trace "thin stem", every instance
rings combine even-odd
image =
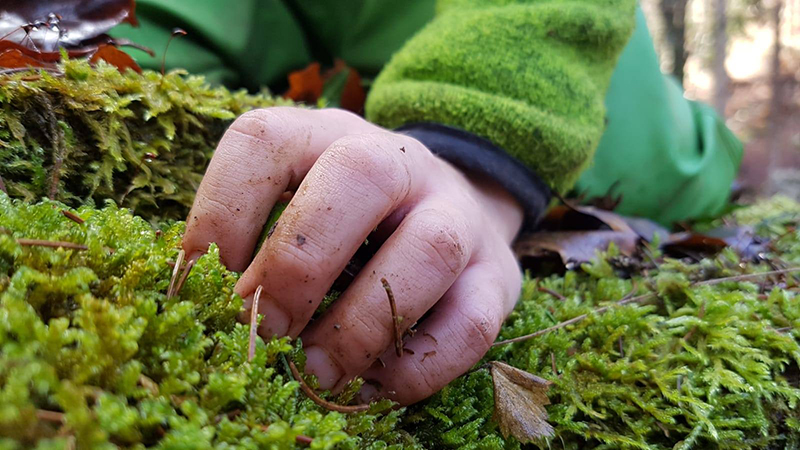
[[[26,239],[22,238],[17,240],[17,244],[24,246],[34,246],[56,248],[60,248],[80,250],[87,250],[88,248],[86,245],[69,242],[57,241],[52,241],[33,239]]]
[[[548,294],[562,301],[566,301],[566,297],[559,293],[555,291],[541,286],[537,286],[537,290],[540,292]]]
[[[65,423],[65,415],[61,412],[38,409],[36,411],[36,415],[39,420],[56,423]]]
[[[180,28],[174,28],[165,46],[164,52],[162,56],[161,69],[162,79],[166,71],[165,70],[166,54],[170,44],[176,36],[184,36],[188,33],[186,31]]]
[[[340,405],[325,400],[318,396],[311,387],[307,385],[302,376],[299,372],[293,361],[289,360],[288,363],[293,376],[298,382],[302,391],[316,404],[328,410],[347,414],[368,411],[370,404],[364,404],[348,406]]]

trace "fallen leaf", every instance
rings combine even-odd
[[[24,54],[19,50],[15,49],[10,49],[0,53],[0,67],[5,68],[14,68],[37,67],[52,67],[53,65],[33,58]]]
[[[103,35],[117,24],[125,22],[134,26],[138,25],[135,16],[135,0],[4,0],[0,10],[0,38],[23,44],[42,51],[57,51],[58,47],[66,47],[79,46],[82,42]],[[58,16],[58,24],[56,28],[45,26],[50,14]],[[31,28],[27,31],[21,28],[28,24],[38,23],[42,24]]]
[[[89,62],[93,64],[100,60],[102,60],[116,67],[121,72],[125,72],[126,69],[131,69],[140,74],[142,71],[138,64],[126,53],[120,50],[115,46],[107,44],[104,44],[99,46],[96,52],[90,57]]]
[[[344,65],[344,70],[348,71],[347,79],[346,81],[340,97],[340,104],[342,108],[355,113],[361,113],[363,109],[366,97],[366,94],[362,84],[362,80],[358,72],[351,67]]]
[[[547,395],[551,382],[509,365],[498,361],[494,361],[489,364],[493,382],[495,403],[494,414],[494,420],[498,423],[500,430],[504,437],[512,436],[522,443],[528,443],[543,437],[553,436],[554,428],[547,422],[548,416],[544,406],[550,404]]]
[[[595,257],[598,250],[603,251],[613,242],[623,255],[630,256],[634,254],[640,241],[639,235],[632,231],[625,232],[619,231],[598,230],[594,231],[562,231],[533,233],[522,237],[515,244],[514,249],[518,258],[548,259],[554,255],[558,256],[562,264],[569,270],[582,263],[591,261]]]
[[[313,62],[304,69],[292,72],[288,75],[289,87],[288,91],[283,96],[296,102],[303,102],[311,104],[315,104],[322,94],[323,90],[323,80],[320,71],[320,64],[317,62]]]
[[[730,246],[741,257],[750,260],[757,260],[767,249],[768,240],[757,236],[752,227],[743,227],[722,227],[702,233],[686,232],[675,233],[662,243],[662,249],[665,253],[675,256],[687,256],[698,259],[713,255]]]
[[[614,231],[630,232],[632,230],[623,217],[615,213],[588,206],[559,206],[552,209],[561,209],[564,211],[560,215],[561,219],[557,229],[564,230],[595,230],[606,229]]]

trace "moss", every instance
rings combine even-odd
[[[288,103],[265,94],[250,95],[207,85],[203,78],[176,71],[163,76],[149,70],[140,75],[131,71],[121,74],[116,68],[101,63],[94,71],[85,61],[73,60],[63,64],[58,75],[45,72],[32,76],[30,72],[0,77],[0,173],[11,196],[35,201],[45,196],[75,206],[94,203],[102,205],[104,199],[111,199],[145,217],[184,219],[213,150],[230,120],[250,109]]]
[[[493,349],[485,360],[502,360],[553,381],[548,412],[557,434],[540,448],[644,448],[649,449],[730,448],[796,448],[800,445],[799,374],[800,303],[796,292],[798,277],[790,279],[788,288],[772,287],[768,279],[699,286],[691,282],[770,270],[770,264],[749,264],[730,250],[693,264],[668,259],[645,276],[620,277],[614,265],[617,255],[613,248],[580,271],[538,281],[567,298],[563,301],[537,289],[536,281],[527,277],[519,304],[501,331],[501,339],[528,334],[587,312],[590,317],[567,328],[521,343]],[[461,448],[516,448],[518,443],[503,442],[492,419],[492,394],[488,372],[479,370],[456,380],[426,403],[412,408],[404,419],[404,427],[417,429],[417,438],[426,446]],[[773,251],[765,257],[784,266],[800,266],[800,235],[796,230],[800,205],[785,199],[779,199],[736,211],[726,219],[762,224],[760,231],[773,238]],[[593,309],[621,298],[652,290],[659,293],[658,299],[647,304],[617,307],[602,315],[592,314]]]
[[[243,302],[232,290],[238,275],[223,269],[215,247],[196,264],[179,294],[169,300],[165,295],[184,226],[178,222],[159,233],[142,219],[112,205],[99,209],[84,206],[75,211],[86,223],[75,223],[61,214],[62,204],[50,201],[32,205],[12,201],[0,192],[0,353],[0,442],[4,449],[51,445],[65,449],[70,441],[79,448],[112,448],[116,446],[155,445],[165,448],[237,448],[292,447],[299,433],[314,438],[313,448],[379,448],[414,445],[414,440],[394,427],[403,410],[387,412],[388,402],[374,405],[371,412],[347,416],[321,409],[303,395],[281,361],[295,350],[287,338],[258,342],[255,359],[248,363],[249,328],[234,320]],[[54,239],[86,245],[86,250],[58,249],[18,245],[17,238]],[[51,417],[63,412],[64,423]]]

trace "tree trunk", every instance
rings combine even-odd
[[[669,43],[672,50],[673,58],[673,66],[672,73],[682,85],[684,80],[684,67],[688,56],[686,51],[685,42],[685,21],[686,9],[688,0],[661,0],[660,7],[665,23],[666,38]]]
[[[771,73],[770,74],[771,96],[767,127],[768,133],[768,149],[769,153],[768,170],[769,192],[777,192],[778,188],[774,181],[774,172],[780,165],[781,156],[780,153],[780,122],[782,115],[780,110],[782,106],[782,86],[780,58],[782,47],[780,36],[781,22],[781,14],[783,6],[783,0],[776,0],[773,10],[774,41],[770,64]]]
[[[713,76],[714,82],[713,105],[719,114],[724,117],[725,115],[725,108],[729,98],[730,92],[730,79],[725,66],[727,51],[728,36],[727,29],[727,0],[714,0],[714,14],[713,37],[714,48],[713,59]]]

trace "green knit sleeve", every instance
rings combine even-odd
[[[634,29],[635,0],[450,0],[440,1],[435,18],[397,53],[376,79],[366,104],[367,118],[390,129],[414,122],[433,122],[457,127],[488,139],[528,166],[555,190],[562,191],[570,188],[590,162],[604,129],[604,97],[618,57]]]

